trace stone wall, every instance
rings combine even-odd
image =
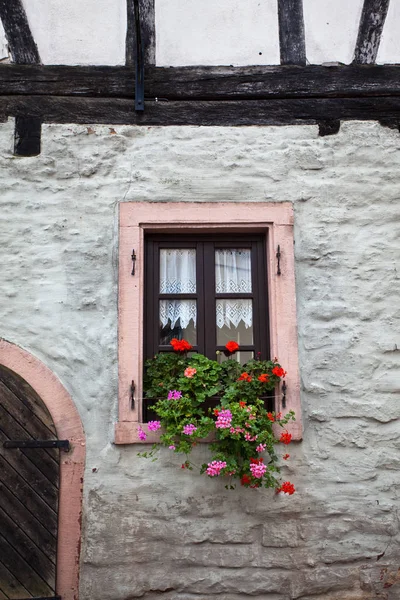
[[[59,377],[78,407],[88,437],[80,600],[159,600],[240,600],[248,596],[257,600],[396,600],[400,597],[399,544],[399,439],[400,394],[398,292],[400,134],[374,123],[345,123],[337,135],[320,139],[316,126],[249,128],[43,126],[43,154],[34,158],[13,158],[13,123],[0,124],[1,229],[1,269],[0,336],[22,346],[42,360]],[[141,446],[115,447],[112,442],[117,409],[117,203],[136,200],[167,201],[292,201],[295,208],[295,246],[300,365],[304,427],[304,441],[290,447],[291,458],[283,473],[299,490],[293,497],[276,496],[269,490],[225,490],[223,482],[206,479],[180,469],[180,459],[166,450],[155,463],[136,457]],[[208,450],[202,446],[194,458],[201,464]]]

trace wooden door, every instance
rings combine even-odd
[[[46,407],[40,398],[27,382],[10,370],[0,365],[0,570],[0,599],[54,598],[56,593],[56,563],[59,480],[59,450],[55,448],[5,448],[4,442],[17,440],[31,443],[35,440],[56,440],[57,436],[54,424]]]

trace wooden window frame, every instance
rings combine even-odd
[[[119,379],[119,396],[118,419],[115,430],[115,444],[141,443],[138,436],[138,427],[142,422],[142,384],[144,353],[143,349],[144,331],[144,276],[145,236],[152,233],[181,234],[209,233],[262,234],[266,239],[265,259],[269,312],[270,356],[278,358],[288,373],[287,377],[286,408],[282,408],[282,392],[278,390],[276,411],[294,409],[297,421],[289,427],[294,439],[302,439],[298,363],[293,238],[293,208],[291,203],[237,202],[202,203],[178,202],[126,202],[119,205],[119,295],[118,299]],[[158,433],[149,433],[145,443],[153,443],[159,439]],[[136,255],[135,274],[132,275],[132,249]],[[277,255],[278,245],[280,250],[280,275],[278,274]],[[131,393],[132,380],[134,384],[134,399]]]
[[[215,314],[215,301],[220,298],[252,299],[254,324],[253,331],[253,344],[241,346],[242,350],[260,354],[263,360],[270,359],[270,351],[268,321],[267,282],[267,270],[265,264],[265,235],[252,233],[210,234],[171,235],[167,233],[145,235],[145,278],[144,319],[146,334],[144,341],[144,358],[146,359],[161,351],[169,351],[168,347],[158,344],[158,301],[169,298],[196,299],[198,309],[197,342],[193,349],[215,360],[217,350],[222,351],[225,346],[217,344],[216,322],[212,318],[206,319],[205,315]],[[194,294],[159,294],[159,264],[158,257],[160,248],[196,248],[197,289]],[[251,293],[219,294],[215,292],[214,249],[237,247],[251,249],[252,289]]]

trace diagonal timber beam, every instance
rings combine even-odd
[[[353,63],[364,64],[371,64],[375,63],[379,48],[382,33],[390,1],[391,0],[364,0],[363,8],[360,21],[358,35],[355,50],[354,59]]]

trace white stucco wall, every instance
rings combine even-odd
[[[204,0],[200,2],[196,0],[155,0],[156,30],[156,65],[161,66],[204,65],[233,65],[280,64],[279,46],[277,5],[276,0],[248,0],[244,2],[237,0]]]
[[[29,23],[42,60],[43,64],[110,65],[125,64],[126,12],[126,0],[56,0],[23,0]]]
[[[1,20],[0,21],[0,60],[2,60],[6,58],[8,58],[8,46],[7,41],[4,30]]]
[[[148,600],[243,600],[246,596],[258,600],[397,600],[400,594],[399,565],[399,448],[400,388],[398,299],[399,295],[399,133],[374,123],[343,123],[339,134],[321,139],[315,126],[227,128],[187,127],[43,126],[42,154],[34,158],[13,158],[13,122],[0,124],[0,176],[2,181],[0,243],[2,291],[0,303],[0,335],[34,353],[62,380],[80,411],[87,438],[81,600],[119,600],[141,598]],[[290,201],[294,203],[297,306],[304,441],[289,447],[291,458],[282,475],[295,483],[298,492],[288,499],[266,490],[225,490],[223,481],[208,480],[180,469],[180,459],[165,450],[156,464],[137,457],[140,446],[115,447],[112,442],[117,409],[117,203],[136,200],[177,201]],[[202,446],[194,456],[200,464],[208,449]]]
[[[400,38],[398,34],[400,27],[400,3],[395,1],[390,3],[382,35],[381,42],[377,57],[377,63],[400,63]]]
[[[322,0],[303,0],[303,6],[305,26],[306,54],[309,64],[320,64],[328,62],[340,62],[346,64],[351,63],[353,59],[359,24],[363,4],[363,0]]]

